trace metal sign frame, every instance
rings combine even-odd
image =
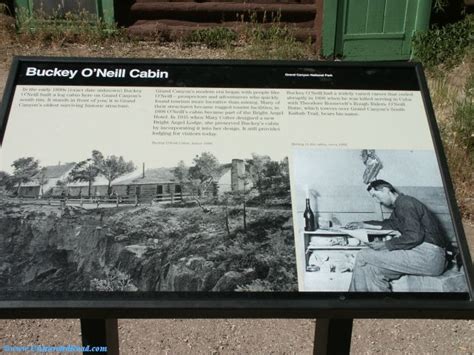
[[[0,318],[31,318],[44,317],[67,318],[71,317],[84,318],[217,318],[227,317],[268,318],[437,318],[470,319],[474,318],[473,286],[474,278],[472,263],[458,210],[456,206],[454,192],[422,67],[419,63],[370,63],[267,61],[244,61],[107,59],[16,57],[13,62],[0,109],[0,137],[2,141],[16,86],[20,81],[20,69],[25,65],[33,63],[75,65],[86,64],[115,65],[129,64],[140,65],[164,65],[186,67],[206,66],[238,68],[248,66],[260,68],[309,68],[354,70],[363,69],[379,71],[404,70],[412,71],[412,78],[401,78],[399,83],[381,83],[381,85],[401,85],[410,79],[417,85],[421,93],[444,185],[449,207],[458,241],[469,289],[468,293],[451,294],[429,293],[389,293],[311,292],[229,292],[223,293],[199,292],[37,292],[0,294]],[[265,87],[273,87],[270,81]],[[358,83],[363,86],[368,83]]]

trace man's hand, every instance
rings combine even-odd
[[[395,231],[392,233],[391,234],[393,238],[398,238],[402,235],[401,234],[400,232],[396,230],[397,231]]]
[[[363,229],[364,227],[364,223],[362,222],[350,222],[344,227],[347,229],[352,229],[350,230],[359,229]]]
[[[381,241],[375,241],[367,244],[371,249],[376,250],[386,250],[385,242]]]

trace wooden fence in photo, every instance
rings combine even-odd
[[[123,206],[137,206],[146,203],[150,203],[151,205],[159,203],[172,203],[180,201],[183,201],[192,196],[190,193],[163,193],[154,195],[152,198],[142,199],[138,195],[126,196],[115,195],[117,196],[83,197],[75,196],[69,197],[53,196],[46,198],[22,197],[15,197],[20,202],[25,201],[25,202],[43,205],[60,206],[64,207],[76,205],[83,207],[89,207],[93,206],[97,208],[101,207],[111,207],[111,205],[116,207]]]

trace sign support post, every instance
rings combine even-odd
[[[339,354],[350,354],[350,349],[353,323],[353,319],[318,318],[316,321],[315,332],[314,346],[313,355]]]
[[[118,326],[118,319],[81,319],[81,330],[83,347],[91,346],[89,347],[102,347],[107,346],[107,350],[106,354],[113,355],[119,355]]]

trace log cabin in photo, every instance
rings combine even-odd
[[[66,181],[68,175],[75,165],[75,163],[73,162],[61,164],[60,162],[56,165],[46,166],[41,169],[39,173],[32,177],[31,181],[24,183],[22,183],[18,191],[18,196],[25,197],[32,197],[37,198],[49,195],[53,193],[55,188],[57,189],[58,182]]]

